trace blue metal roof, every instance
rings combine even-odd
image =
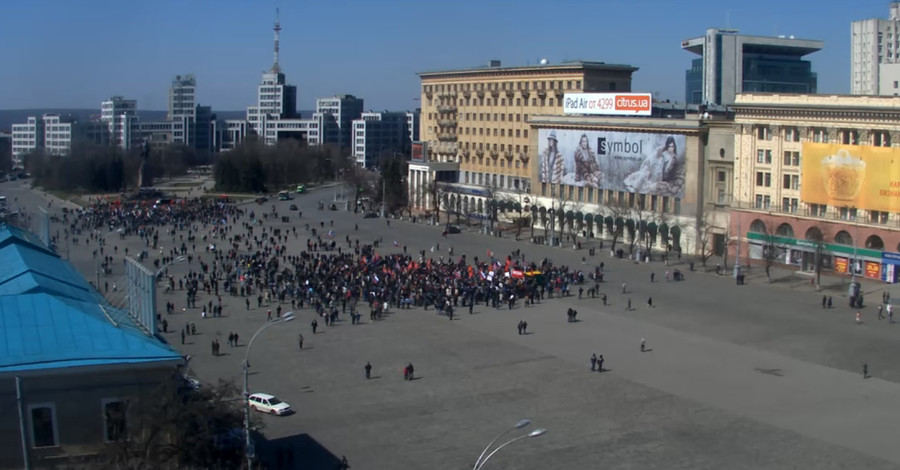
[[[96,365],[129,364],[181,360],[181,355],[157,337],[148,335],[127,312],[109,305],[97,291],[67,262],[41,244],[34,236],[13,227],[0,226],[0,308],[0,372],[34,370]]]

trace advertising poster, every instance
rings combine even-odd
[[[612,115],[639,116],[650,116],[652,112],[652,95],[648,93],[566,93],[564,97],[564,114]]]
[[[684,135],[602,131],[587,131],[556,129],[540,129],[539,134],[539,181],[543,183],[563,184],[576,186],[680,198],[684,195],[686,139]]]
[[[849,273],[849,267],[848,258],[834,256],[834,272],[839,273]]]
[[[859,146],[838,144],[804,143],[802,152],[801,197],[802,202],[879,211],[900,212],[900,149],[889,147]]]
[[[864,273],[865,277],[875,279],[881,279],[881,263],[869,261],[865,261],[865,269]]]

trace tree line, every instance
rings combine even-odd
[[[213,173],[217,190],[235,192],[268,192],[289,188],[295,185],[336,179],[344,172],[353,167],[354,163],[340,148],[329,145],[312,147],[292,139],[280,141],[275,146],[268,146],[254,138],[247,140],[228,152],[220,153],[216,160]]]
[[[169,145],[143,151],[139,149],[124,150],[117,147],[85,143],[78,143],[73,146],[68,155],[62,156],[51,155],[45,152],[35,152],[25,156],[26,171],[30,172],[35,184],[49,190],[60,190],[68,192],[124,192],[137,189],[140,171],[143,163],[143,186],[152,186],[154,179],[172,177],[184,175],[189,167],[210,163],[209,155],[183,145]]]

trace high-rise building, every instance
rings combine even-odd
[[[114,96],[106,100],[101,103],[101,115],[100,120],[107,124],[109,132],[111,144],[122,149],[129,149],[140,142],[141,138],[140,134],[133,131],[138,130],[137,101],[118,96]]]
[[[897,84],[900,79],[900,2],[891,2],[889,19],[874,18],[851,22],[851,94],[874,95],[897,95],[900,91]]]
[[[693,61],[685,76],[685,99],[688,104],[729,105],[734,102],[737,93],[747,92],[817,93],[817,77],[810,62],[801,58],[822,49],[824,42],[817,40],[797,39],[792,36],[767,37],[740,35],[736,29],[707,29],[705,36],[683,40],[681,44],[683,49],[701,56]]]
[[[175,120],[184,117],[194,118],[196,116],[195,112],[196,100],[196,81],[193,74],[188,74],[184,75],[176,75],[173,79],[169,90],[168,109],[167,120]]]
[[[366,112],[361,114],[360,118],[352,121],[352,147],[357,166],[368,168],[378,167],[383,157],[390,157],[393,153],[408,154],[411,146],[410,113],[404,112]]]
[[[355,119],[359,119],[363,112],[364,100],[351,95],[345,94],[332,97],[317,99],[316,115],[320,116],[325,125],[322,134],[321,143],[326,143],[348,148],[352,145],[352,124]]]

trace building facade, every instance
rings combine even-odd
[[[889,10],[890,14],[888,19],[874,18],[851,22],[851,95],[895,95],[900,92],[896,82],[900,80],[900,70],[897,66],[900,62],[900,2],[891,2]]]
[[[413,113],[405,112],[364,112],[359,119],[352,120],[352,147],[357,166],[368,168],[376,168],[380,163],[382,157],[389,156],[396,152],[406,156],[410,152],[413,134],[410,124],[414,122]]]
[[[568,92],[630,92],[632,73],[638,69],[631,66],[582,61],[519,67],[503,67],[500,61],[491,61],[490,65],[481,68],[427,72],[419,73],[422,83],[421,98],[420,139],[427,148],[428,161],[433,164],[449,163],[457,165],[460,185],[470,185],[474,189],[497,188],[529,193],[536,170],[532,157],[535,153],[529,116],[562,114],[564,94]],[[430,200],[422,195],[433,181],[409,176],[410,199],[414,201]],[[417,209],[431,210],[426,205]]]
[[[101,113],[100,120],[107,124],[110,138],[110,144],[122,149],[129,149],[139,144],[142,140],[140,133],[135,131],[139,130],[137,111],[137,101],[119,96],[114,96],[109,99],[101,102]]]
[[[763,259],[771,253],[775,260],[808,271],[822,270],[861,275],[890,282],[898,280],[894,259],[900,259],[900,208],[895,202],[900,194],[895,176],[900,172],[900,111],[900,97],[835,95],[825,96],[810,95],[740,94],[735,104],[735,174],[730,233],[740,234],[740,240],[747,248],[741,253],[750,260]]]
[[[817,76],[812,70],[811,63],[801,58],[822,49],[824,42],[816,40],[796,39],[792,36],[766,37],[740,35],[736,29],[708,29],[704,36],[683,40],[681,44],[682,48],[702,57],[693,60],[685,75],[685,100],[687,104],[730,105],[738,93],[749,92],[817,93]]]

